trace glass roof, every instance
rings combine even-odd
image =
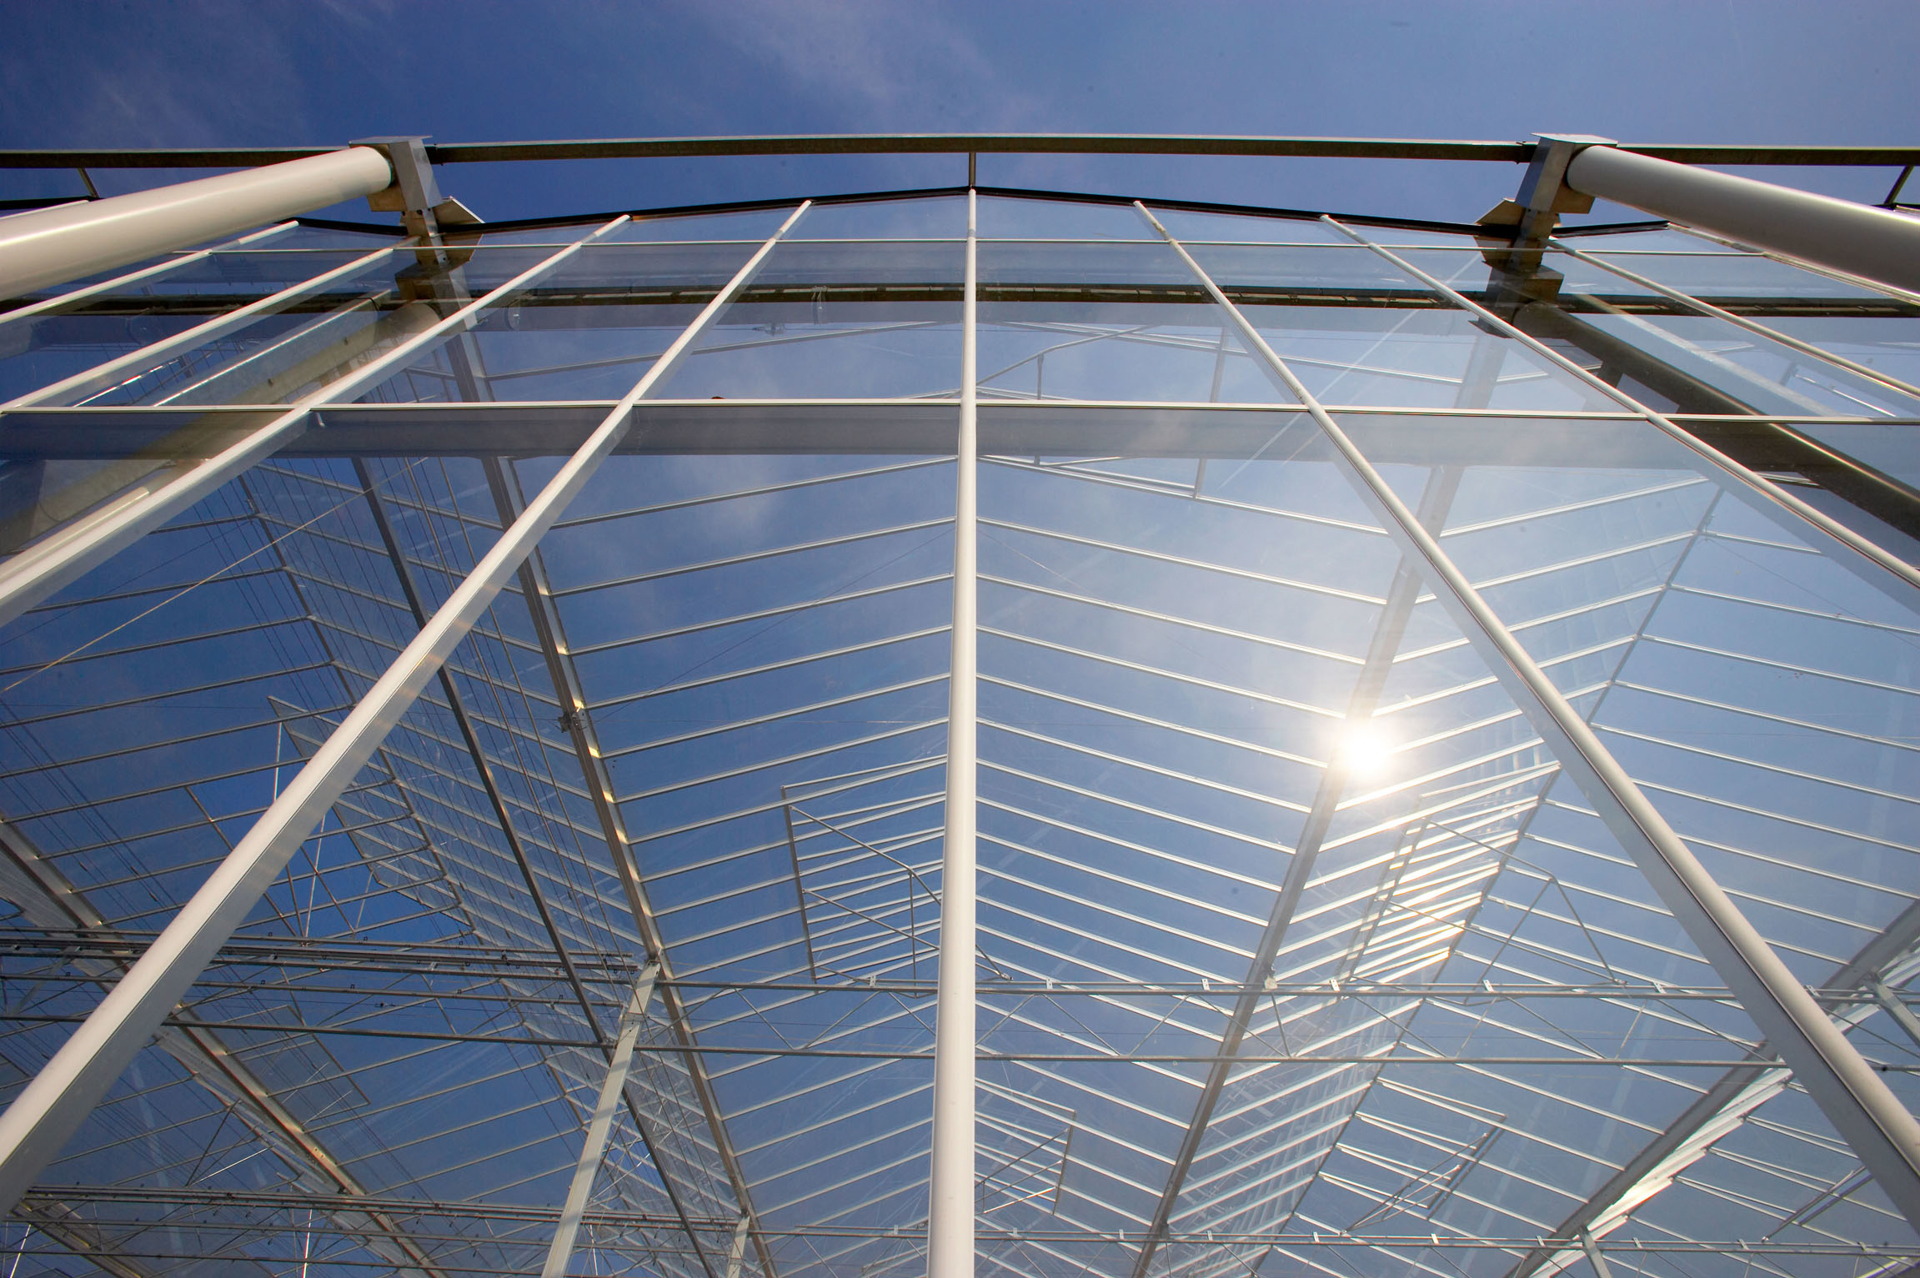
[[[1497,243],[1434,231],[1004,195],[941,195],[481,232],[442,264],[410,241],[301,225],[91,279],[0,319],[0,587],[77,543],[90,547],[0,627],[0,1082],[16,1097],[216,871],[315,775],[449,616],[449,635],[214,948],[193,986],[27,1193],[4,1234],[22,1274],[537,1273],[600,1105],[605,1135],[568,1272],[707,1278],[880,1278],[924,1269],[942,901],[976,895],[975,1229],[981,1274],[1526,1278],[1570,1268],[1673,1278],[1897,1274],[1920,1261],[1920,1239],[1649,866],[1550,717],[1560,705],[1901,1105],[1915,1106],[1920,960],[1920,410],[1912,298],[1671,228],[1565,237],[1525,281]],[[977,874],[970,888],[944,873],[959,465],[977,481]],[[978,412],[978,454],[962,461],[961,414]]]

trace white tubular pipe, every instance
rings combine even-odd
[[[393,172],[384,155],[368,146],[352,148],[105,199],[30,211],[0,218],[0,297],[12,297],[173,250],[198,244],[349,199],[372,194],[392,184]]]
[[[970,190],[964,295],[961,394],[958,439],[948,748],[933,1095],[927,1273],[930,1278],[974,1278],[976,1000],[976,626],[977,374],[976,337],[977,277],[976,198]]]
[[[1567,168],[1566,184],[1581,193],[1613,200],[1676,222],[1908,290],[1920,290],[1920,221],[1895,212],[1629,152],[1596,144],[1578,151]]]

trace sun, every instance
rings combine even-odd
[[[1386,773],[1392,765],[1396,748],[1391,736],[1380,726],[1370,721],[1358,721],[1347,726],[1342,732],[1336,747],[1336,760],[1343,766],[1349,777],[1358,780],[1377,779]]]

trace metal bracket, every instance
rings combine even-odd
[[[442,247],[442,234],[451,227],[483,225],[483,220],[456,199],[441,196],[432,164],[425,147],[427,135],[370,137],[356,140],[351,145],[372,147],[387,158],[394,172],[394,183],[368,197],[369,209],[378,212],[399,212],[407,232],[434,246],[434,266],[462,265],[467,254],[452,262]]]
[[[1513,295],[1518,300],[1550,299],[1558,292],[1562,276],[1542,266],[1545,241],[1553,234],[1561,213],[1590,211],[1594,198],[1566,186],[1565,177],[1571,159],[1587,146],[1612,143],[1612,139],[1592,135],[1540,134],[1515,198],[1503,201],[1477,221],[1480,226],[1513,228],[1512,241],[1483,248],[1483,258],[1505,277],[1496,281],[1496,291]]]

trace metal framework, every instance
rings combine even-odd
[[[386,137],[344,148],[0,153],[0,167],[260,166],[200,183],[0,219],[0,266],[21,282],[0,331],[0,1004],[8,1085],[0,1138],[9,1273],[657,1274],[675,1278],[1334,1275],[1896,1275],[1920,1268],[1920,446],[1920,297],[1907,290],[1920,222],[1815,198],[1685,164],[1920,164],[1919,148],[1630,146],[1560,134],[1534,141],[919,135],[440,144]],[[1525,164],[1515,198],[1471,225],[974,187],[908,192],[486,224],[440,191],[435,165],[705,155],[1015,151],[1433,160]],[[1599,194],[1680,220],[1567,226]],[[350,189],[400,225],[298,217]]]

